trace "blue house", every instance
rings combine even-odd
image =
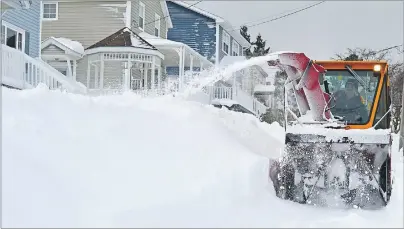
[[[234,28],[229,22],[222,18],[193,6],[184,3],[179,1],[166,1],[171,19],[174,27],[168,30],[167,39],[186,44],[203,56],[218,66],[223,57],[228,56],[240,56],[244,55],[243,48],[250,47],[250,43],[243,37],[241,35],[238,28]],[[178,68],[167,68],[168,75],[176,75]],[[199,69],[193,69],[197,71]]]
[[[37,0],[1,0],[1,11],[2,15],[1,26],[1,43],[21,51],[34,58],[40,56],[40,29],[41,19],[40,15],[41,9],[41,1]]]

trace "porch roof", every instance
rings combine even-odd
[[[92,45],[85,49],[87,50],[100,47],[130,47],[147,49],[154,50],[158,50],[154,46],[149,43],[140,36],[131,30],[127,27],[124,27],[111,35],[96,43]]]
[[[209,67],[213,66],[213,63],[193,49],[187,45],[183,43],[162,38],[154,36],[145,32],[142,32],[138,34],[155,47],[160,51],[166,56],[165,61],[166,66],[174,66],[178,65],[179,61],[179,48],[183,47],[188,55],[185,56],[185,65],[189,67],[191,58],[189,55],[191,55],[197,59],[193,64],[194,67],[200,67],[202,62],[203,66]]]
[[[67,56],[71,59],[77,59],[75,60],[82,58],[84,54],[84,49],[81,43],[77,41],[69,40],[71,39],[59,37],[59,38],[54,37],[50,37],[41,43],[41,50],[42,50],[51,45],[54,45],[64,51]],[[42,55],[46,56],[48,55],[44,54]]]
[[[127,27],[124,27],[113,34],[94,44],[85,49],[85,54],[91,54],[99,52],[136,52],[144,54],[154,55],[158,56],[163,59],[165,58],[160,51],[155,47],[136,33]]]

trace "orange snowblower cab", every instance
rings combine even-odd
[[[335,95],[328,104],[334,116],[340,117],[347,122],[346,129],[368,129],[375,125],[389,109],[390,105],[388,69],[388,65],[386,61],[340,61],[329,60],[325,61],[315,61],[313,62],[325,68],[326,72],[320,77],[320,84],[324,92]],[[387,115],[375,128],[389,129],[390,117],[388,113]],[[350,82],[354,82],[354,89],[353,96],[350,98]]]

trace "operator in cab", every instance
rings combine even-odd
[[[364,104],[361,96],[358,90],[358,81],[354,79],[349,79],[345,85],[345,89],[337,92],[335,96],[336,100],[336,105],[332,110],[333,114],[339,116],[344,117],[344,121],[345,121],[351,124],[362,124],[367,121],[368,117],[368,112]]]

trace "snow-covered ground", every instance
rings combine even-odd
[[[130,94],[93,98],[50,91],[40,88],[24,91],[15,91],[2,87],[2,227],[403,227],[403,158],[396,152],[393,159],[395,180],[392,201],[386,209],[375,211],[325,209],[284,201],[275,197],[272,185],[268,180],[268,158],[277,158],[283,145],[283,129],[278,125],[261,123],[253,116],[215,108],[173,97],[143,98]]]

